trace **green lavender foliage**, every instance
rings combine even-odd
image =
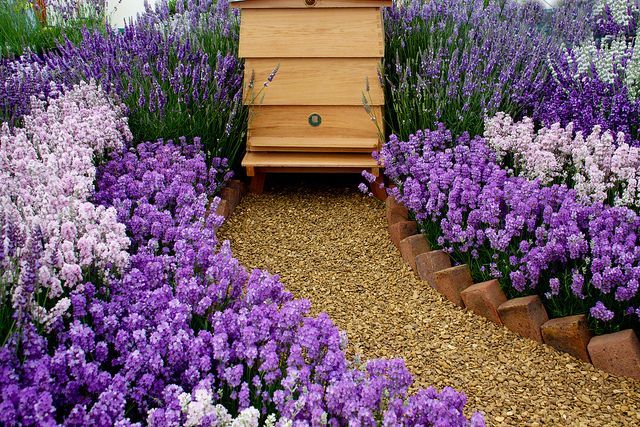
[[[549,16],[537,4],[507,0],[452,0],[444,2],[412,0],[398,3],[385,11],[386,50],[385,67],[388,129],[404,139],[419,129],[435,129],[438,123],[443,123],[456,136],[468,131],[471,135],[483,134],[483,117],[502,111],[516,117],[531,113],[540,101],[550,75],[547,60],[562,44],[583,37],[587,25],[574,23],[583,13],[581,9],[565,11]],[[559,36],[569,26],[574,35],[571,40]]]

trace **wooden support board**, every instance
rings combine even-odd
[[[379,143],[377,138],[308,138],[300,137],[296,138],[288,137],[251,137],[247,140],[251,152],[264,151],[306,152],[361,152],[370,153],[378,148]]]
[[[308,58],[321,57],[330,58],[347,57],[363,57],[367,58],[384,56],[383,32],[380,9],[373,8],[349,8],[316,10],[312,8],[302,10],[292,9],[248,9],[242,12],[242,24],[240,33],[239,56],[246,58]]]
[[[274,169],[283,168],[292,169],[290,168],[305,169],[318,168],[322,169],[327,168],[340,169],[355,169],[359,170],[368,169],[378,169],[377,162],[372,158],[370,154],[346,153],[261,153],[249,152],[243,160],[242,165],[248,168],[257,168]]]

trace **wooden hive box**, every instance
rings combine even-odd
[[[265,174],[273,172],[359,172],[368,168],[376,177],[379,173],[378,165],[371,155],[371,151],[379,149],[384,95],[379,73],[384,51],[384,35],[382,7],[391,6],[391,0],[241,0],[230,3],[241,10],[239,56],[245,59],[244,102],[250,108],[247,151],[242,163],[252,180],[252,190],[262,192]],[[363,106],[363,94],[369,99],[372,113],[377,119],[377,126]],[[257,96],[267,78],[275,67],[279,67],[274,80]]]

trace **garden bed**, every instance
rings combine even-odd
[[[451,302],[499,325],[504,326],[521,336],[553,347],[587,363],[593,363],[596,367],[612,374],[640,379],[640,341],[632,328],[594,337],[591,331],[585,314],[561,317],[549,320],[549,316],[540,297],[536,295],[507,299],[498,280],[494,279],[480,283],[474,284],[471,272],[468,265],[464,264],[453,266],[449,254],[440,250],[432,251],[425,235],[419,232],[416,223],[408,219],[408,210],[401,205],[392,197],[387,197],[386,202],[387,219],[390,238],[400,251],[402,258],[420,278]]]
[[[392,240],[409,266],[401,265],[387,238],[378,203],[343,189],[273,196],[240,200],[245,186],[234,178],[250,119],[242,91],[267,88],[277,75],[251,76],[243,89],[244,63],[238,56],[239,17],[224,0],[160,1],[117,32],[105,25],[101,0],[59,2],[47,4],[47,20],[63,19],[59,25],[45,26],[22,0],[0,0],[0,19],[21,25],[23,30],[0,32],[0,173],[3,185],[0,189],[0,425],[154,425],[417,425],[483,425],[482,408],[497,423],[593,421],[603,424],[635,422],[639,383],[614,377],[516,335],[497,323],[619,374],[637,376],[640,305],[639,178],[640,57],[634,51],[640,9],[625,0],[565,2],[554,14],[511,0],[400,3],[384,11],[386,63],[379,80],[385,92],[385,145],[375,156],[396,188],[389,193],[401,203],[387,212]],[[228,217],[234,247],[252,269],[247,271],[218,232]],[[384,120],[365,92],[362,106],[375,127]],[[411,273],[413,269],[456,305],[445,302]],[[492,323],[458,309],[463,306],[485,315]],[[381,91],[372,78],[362,82],[368,90]],[[359,349],[367,357],[406,358],[361,360]],[[338,326],[350,332],[351,348]]]
[[[413,379],[402,360],[350,360],[345,352],[346,338],[326,315],[310,315],[310,302],[293,298],[278,278],[263,270],[247,271],[232,255],[229,243],[218,240],[217,231],[239,202],[243,185],[231,179],[248,120],[241,96],[241,64],[237,57],[237,16],[222,2],[161,2],[118,33],[109,29],[83,29],[81,39],[60,41],[55,49],[2,60],[0,157],[3,185],[0,194],[0,295],[2,299],[0,325],[0,425],[291,425],[311,422],[332,425],[388,423],[398,425],[435,424],[484,425],[482,414],[463,413],[467,398],[451,388],[408,391]]]
[[[401,239],[419,231],[427,238],[426,247],[441,252],[423,257],[421,266],[448,267],[444,272],[425,272],[424,277],[453,302],[463,307],[463,291],[475,282],[474,294],[486,290],[497,305],[484,314],[539,342],[571,327],[580,336],[580,349],[572,352],[586,360],[586,336],[616,333],[628,349],[626,369],[612,367],[610,361],[598,356],[593,362],[615,373],[640,376],[640,353],[637,340],[640,323],[638,212],[638,110],[635,39],[638,11],[631,2],[614,0],[593,3],[570,2],[542,18],[531,4],[520,7],[510,3],[452,1],[389,11],[387,32],[389,39],[387,74],[392,101],[388,115],[394,133],[377,156],[394,188],[389,193],[406,206],[411,221],[396,216],[390,228],[391,238],[399,248]],[[556,320],[542,329],[548,319],[568,318],[564,327]],[[470,303],[485,306],[486,298]]]

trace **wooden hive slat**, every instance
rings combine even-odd
[[[384,94],[378,78],[380,58],[246,58],[245,63],[245,103],[265,105],[301,105],[334,106],[345,105],[362,106],[367,78],[369,80],[371,105],[384,105]],[[263,92],[263,98],[255,99],[258,91],[267,77],[279,63],[279,69],[274,79]],[[253,75],[255,78],[253,91],[249,89],[250,80]]]
[[[323,57],[331,58],[342,57],[384,57],[384,50],[380,10],[376,8],[358,8],[330,9],[248,9],[242,12],[240,36],[239,55],[246,58],[300,58]]]
[[[267,106],[257,105],[252,108],[249,120],[249,135],[257,137],[283,137],[338,138],[378,138],[378,128],[362,105],[356,106]],[[309,118],[310,114],[319,114],[322,120],[320,126],[314,127],[309,124]],[[383,124],[382,106],[374,106],[373,112],[379,125]]]
[[[253,152],[262,151],[279,151],[302,152],[360,152],[369,153],[378,148],[378,138],[320,138],[298,137],[250,137],[247,142],[249,150]]]

